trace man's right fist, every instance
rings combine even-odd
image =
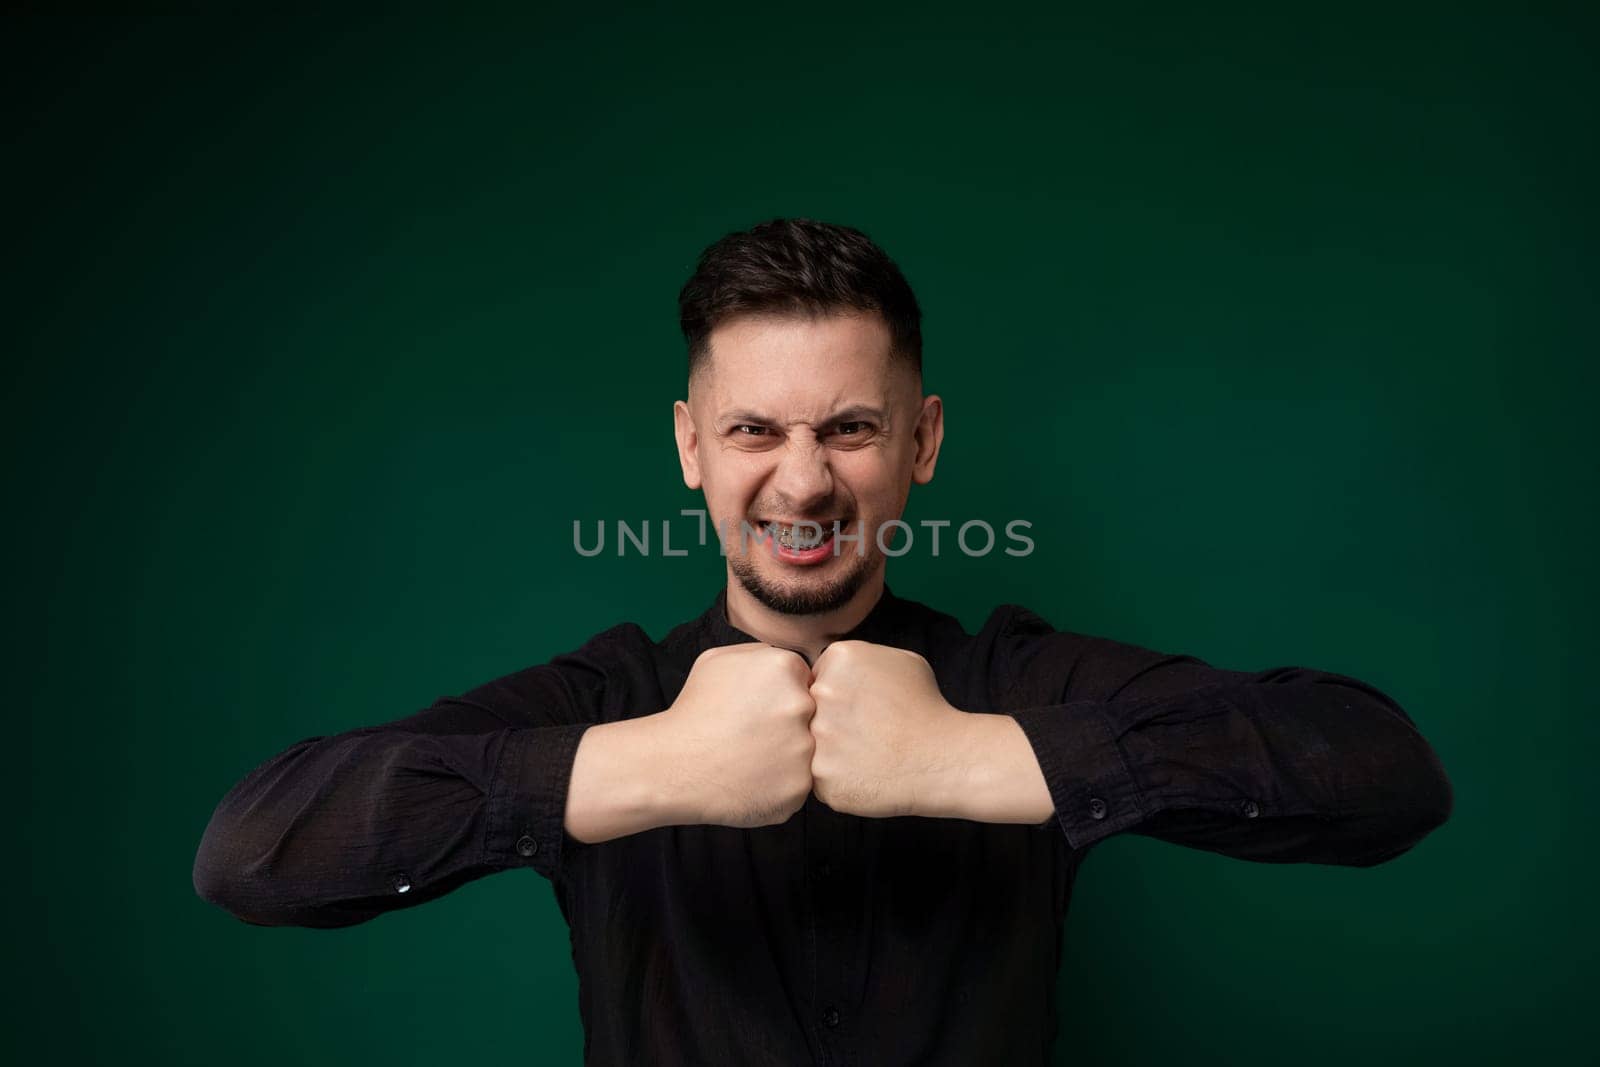
[[[815,746],[808,726],[816,707],[809,691],[811,671],[801,654],[757,642],[709,648],[698,656],[677,700],[661,715],[669,750],[661,755],[674,765],[663,769],[672,786],[674,806],[684,809],[676,821],[749,828],[783,823],[802,807],[812,788],[811,763]]]

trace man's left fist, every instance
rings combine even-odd
[[[968,715],[944,700],[929,662],[913,651],[850,639],[829,644],[813,665],[810,692],[817,708],[809,724],[815,745],[812,763],[813,793],[834,811],[868,817],[934,814],[942,805],[961,764],[960,729]]]

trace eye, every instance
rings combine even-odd
[[[867,423],[856,421],[840,423],[835,432],[848,436],[857,434],[863,432],[867,429]]]
[[[749,424],[740,424],[732,427],[732,431],[735,435],[752,436],[762,436],[768,433],[768,428]]]

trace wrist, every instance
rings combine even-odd
[[[983,723],[978,721],[989,717],[962,711],[946,704],[946,711],[932,719],[935,725],[928,731],[929,755],[925,762],[926,770],[917,790],[915,814],[937,818],[969,818],[967,811],[974,787],[974,746],[983,743]]]
[[[674,760],[661,758],[662,732],[659,714],[591,726],[584,734],[575,757],[565,816],[565,828],[572,837],[586,843],[601,842],[670,824],[676,819],[675,792],[667,776]]]
[[[652,827],[698,823],[698,806],[692,788],[692,781],[682,773],[684,768],[698,765],[698,760],[680,746],[682,735],[676,719],[669,710],[632,720],[636,730],[638,759],[635,776],[638,803]]]
[[[942,735],[947,758],[933,779],[928,796],[929,815],[996,823],[1039,823],[1053,815],[1053,803],[1029,741],[1013,717],[1005,714],[956,712]]]

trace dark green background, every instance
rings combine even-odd
[[[1595,699],[1584,675],[1594,639],[1595,172],[1595,27],[1576,7],[1497,15],[1393,5],[1298,12],[1020,9],[664,12],[585,16],[444,20],[240,17],[4,21],[6,440],[14,795],[26,798],[11,872],[9,1034],[33,1062],[577,1063],[582,1042],[566,931],[547,883],[528,870],[482,879],[437,902],[338,932],[248,928],[196,898],[192,854],[214,803],[252,765],[301,738],[385,720],[568,649],[623,619],[656,634],[705,608],[721,579],[719,558],[577,558],[571,520],[660,519],[699,502],[680,482],[669,425],[684,373],[674,296],[704,244],[768,216],[801,213],[866,228],[902,265],[926,307],[926,383],[948,406],[944,461],[907,516],[1034,521],[1032,558],[912,555],[890,567],[891,585],[977,625],[996,603],[1026,603],[1056,624],[1251,670],[1294,663],[1358,675],[1399,699],[1436,746],[1457,790],[1454,819],[1410,854],[1373,870],[1253,865],[1125,836],[1097,848],[1077,887],[1061,984],[1061,1063],[1346,1064],[1588,1055]]]

